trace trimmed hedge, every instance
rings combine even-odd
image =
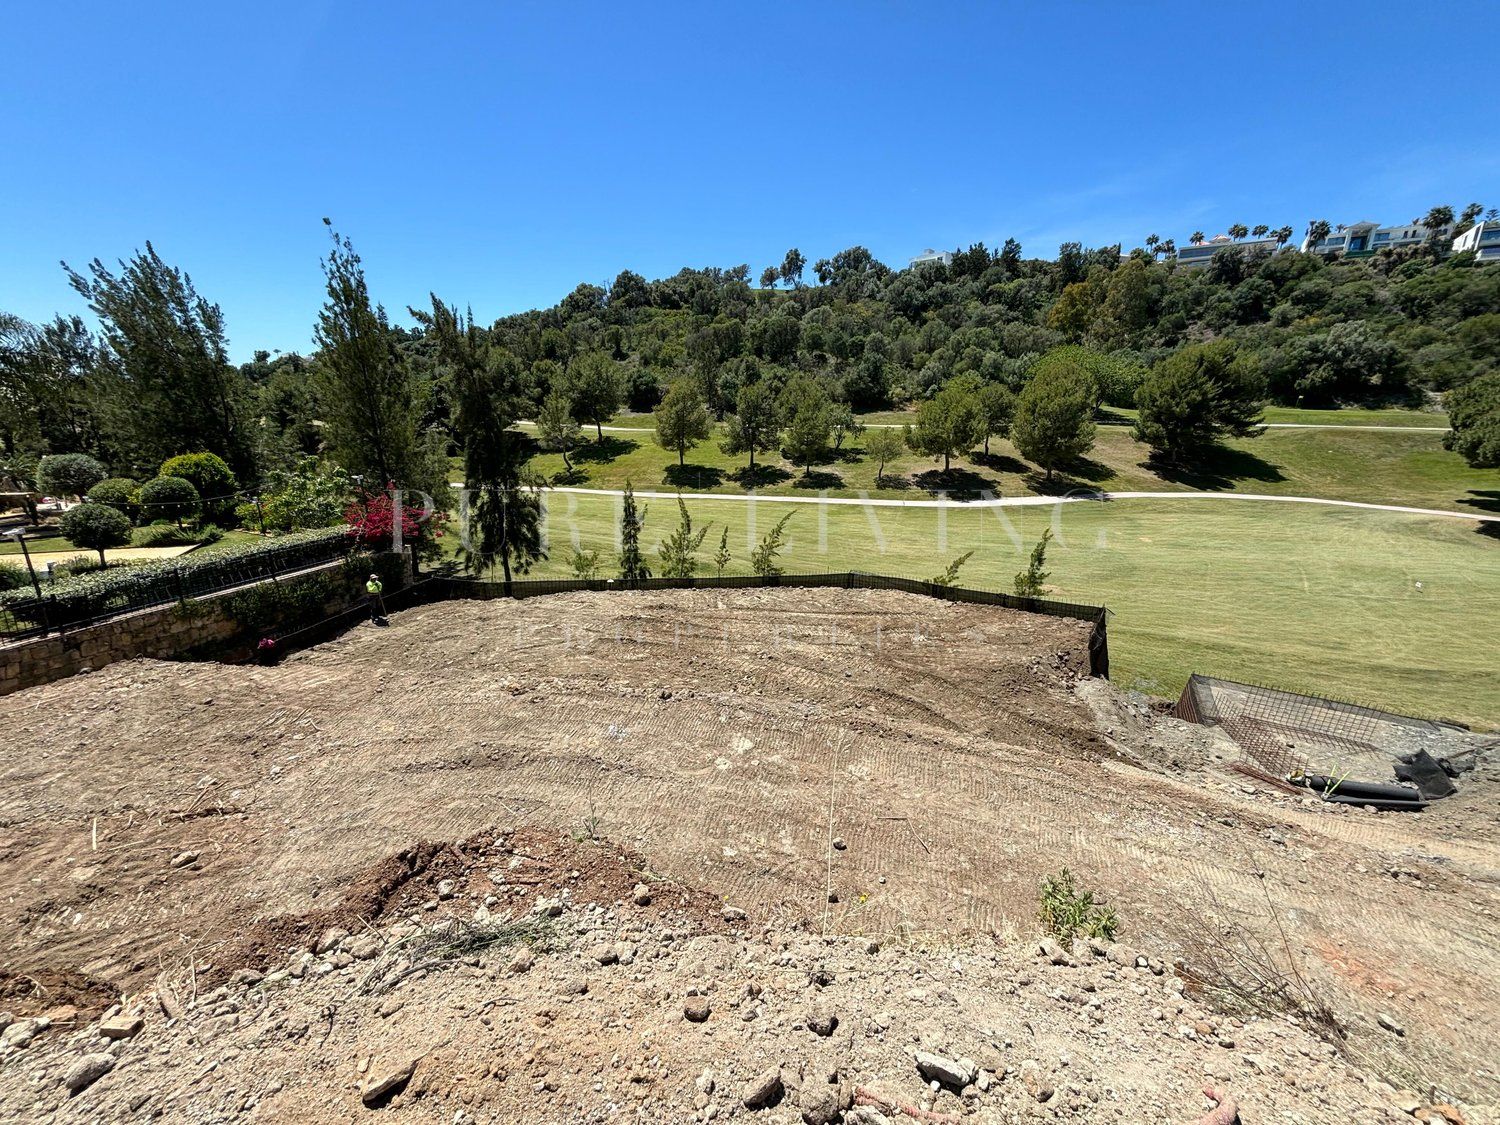
[[[78,623],[106,615],[204,594],[279,572],[298,569],[339,558],[346,553],[349,542],[345,528],[334,528],[295,533],[240,547],[218,549],[210,554],[181,556],[172,560],[111,567],[56,582],[48,592],[48,619],[53,625]],[[7,613],[22,621],[40,624],[44,615],[30,589],[0,592],[0,614]]]

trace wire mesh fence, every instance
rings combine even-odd
[[[1372,707],[1335,699],[1193,674],[1186,684],[1175,708],[1177,717],[1203,725],[1216,725],[1240,747],[1243,761],[1280,779],[1308,772],[1386,772],[1395,751],[1407,744],[1403,735],[1438,734],[1446,728],[1432,720],[1388,712]]]

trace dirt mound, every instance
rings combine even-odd
[[[723,926],[719,899],[702,889],[686,888],[654,874],[635,851],[595,838],[572,839],[538,827],[484,830],[457,842],[420,841],[373,864],[355,876],[337,905],[316,911],[283,915],[255,923],[215,955],[215,965],[203,976],[209,985],[221,982],[241,968],[264,969],[284,962],[289,952],[307,948],[330,929],[354,932],[372,929],[387,919],[419,913],[436,918],[472,914],[475,901],[522,910],[537,896],[593,902],[622,902],[632,900],[636,886],[644,882],[649,886],[648,917],[669,906],[676,917],[689,916],[708,931]]]
[[[75,1008],[80,1018],[89,1019],[97,1016],[119,1000],[120,992],[110,984],[78,971],[41,969],[34,972],[0,970],[0,1009],[21,1017],[38,1015],[62,1008]]]

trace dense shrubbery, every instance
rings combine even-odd
[[[218,548],[213,552],[194,553],[171,560],[110,567],[55,582],[47,592],[55,610],[53,623],[84,620],[105,612],[108,608],[136,604],[148,604],[202,591],[205,584],[213,585],[215,580],[240,571],[246,581],[262,576],[273,560],[281,570],[315,564],[338,556],[350,543],[344,528],[297,533],[243,546]],[[34,607],[30,588],[0,594],[0,608],[31,620],[40,620],[40,611]]]

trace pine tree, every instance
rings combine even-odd
[[[621,526],[621,545],[619,555],[620,579],[627,583],[636,583],[651,576],[640,550],[640,535],[645,519],[645,510],[641,509],[638,514],[631,483],[627,480],[624,491]]]
[[[1044,569],[1047,548],[1052,534],[1049,527],[1032,550],[1027,569],[1017,574],[1014,580],[1014,589],[1017,596],[1027,598],[1039,598],[1044,591],[1044,584],[1050,573]]]
[[[721,534],[721,539],[713,559],[717,577],[722,578],[731,560],[731,556],[728,543],[729,529],[727,523]]]
[[[371,302],[361,261],[349,242],[330,230],[333,246],[323,265],[327,295],[313,336],[321,351],[318,371],[319,403],[332,453],[351,474],[364,476],[377,490],[393,484],[434,492],[445,483],[446,473],[434,473],[429,451],[419,437],[418,426],[428,391],[402,354],[383,308]]]
[[[679,493],[678,502],[680,517],[679,525],[668,538],[658,546],[658,556],[661,561],[662,575],[669,578],[691,578],[697,571],[696,554],[706,536],[709,524],[694,532],[692,519],[684,500]]]
[[[711,436],[712,421],[696,386],[689,379],[679,379],[668,390],[654,411],[656,441],[662,448],[677,452],[680,466],[685,463],[685,451]]]

